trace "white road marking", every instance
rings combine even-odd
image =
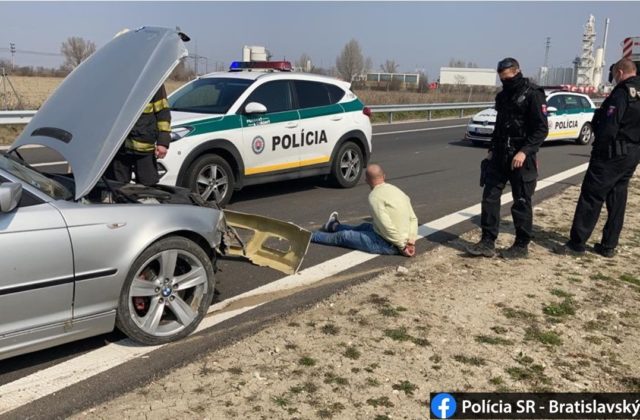
[[[387,132],[373,133],[373,136],[387,135],[392,134],[397,134],[417,132],[427,131],[431,131],[435,130],[455,128],[466,127],[467,123],[462,125],[457,125],[437,127],[424,128],[420,129],[416,129],[396,131]]]
[[[7,384],[0,386],[0,414],[13,410],[46,396],[153,351],[163,346],[146,347],[137,345],[128,338],[69,360],[60,364],[32,374]],[[294,275],[290,275],[261,287],[249,291],[212,306],[209,313],[223,309],[231,303],[250,296],[286,290],[313,284],[375,258],[379,256],[358,251],[352,251],[341,256],[306,269]],[[420,239],[470,219],[480,214],[481,205],[477,204],[419,226]],[[585,163],[542,180],[538,181],[536,191],[549,187],[585,171],[589,164]],[[218,314],[204,320],[196,331],[200,331],[255,308],[257,305]],[[512,201],[511,193],[501,195],[502,205]]]
[[[43,397],[113,368],[133,359],[141,357],[164,346],[142,346],[128,339],[124,339],[110,344],[36,373],[25,377],[3,386],[0,392],[0,415]],[[258,305],[219,314],[213,317],[204,319],[196,331],[211,327],[226,320],[253,309]]]

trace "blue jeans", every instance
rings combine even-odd
[[[317,231],[312,233],[311,242],[354,249],[374,254],[391,255],[395,255],[399,254],[398,248],[388,242],[374,231],[374,226],[370,223],[365,223],[355,226],[343,224],[337,224],[335,232],[325,232]]]

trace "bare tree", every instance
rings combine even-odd
[[[386,60],[385,63],[380,66],[382,72],[385,73],[396,73],[398,69],[399,65],[394,61],[396,60]]]
[[[336,60],[336,68],[341,77],[348,82],[352,82],[356,76],[362,74],[365,70],[365,61],[359,44],[354,38],[346,44],[341,53]]]
[[[169,77],[169,79],[177,81],[187,81],[195,78],[195,71],[187,65],[185,56],[179,63],[173,71]]]
[[[367,58],[365,61],[365,67],[364,72],[367,73],[371,72],[371,71],[373,68],[373,59],[372,61],[371,57],[367,57]]]
[[[80,37],[70,37],[61,44],[61,52],[65,59],[65,66],[72,69],[76,67],[93,53],[96,49],[95,43],[84,39]]]
[[[306,72],[313,72],[313,67],[311,58],[308,54],[304,53],[300,56],[300,57],[295,63],[295,67],[301,69]]]

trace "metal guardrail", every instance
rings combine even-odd
[[[412,104],[402,105],[376,105],[368,106],[373,113],[388,113],[388,123],[393,123],[393,114],[399,112],[427,112],[427,119],[432,120],[432,111],[456,110],[460,110],[460,118],[464,117],[464,111],[467,109],[475,109],[492,107],[494,104],[493,100],[490,102],[475,102],[453,103]]]
[[[479,102],[447,103],[418,104],[394,105],[373,105],[368,107],[374,113],[387,113],[389,116],[388,122],[393,123],[393,114],[400,112],[427,112],[427,119],[432,120],[432,111],[455,110],[460,110],[460,118],[464,118],[464,111],[468,109],[473,109],[488,108],[493,106],[495,102]],[[27,124],[37,111],[33,110],[26,110],[24,111],[0,111],[0,125],[5,124]],[[601,104],[604,99],[598,98],[592,101],[597,105]]]
[[[0,124],[27,124],[35,114],[37,110],[26,110],[22,111],[0,111]]]

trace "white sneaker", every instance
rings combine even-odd
[[[330,214],[330,215],[327,221],[323,226],[323,230],[327,232],[328,232],[332,231],[330,229],[333,224],[337,222],[338,224],[339,222],[338,217],[338,213],[339,212],[335,211]]]

